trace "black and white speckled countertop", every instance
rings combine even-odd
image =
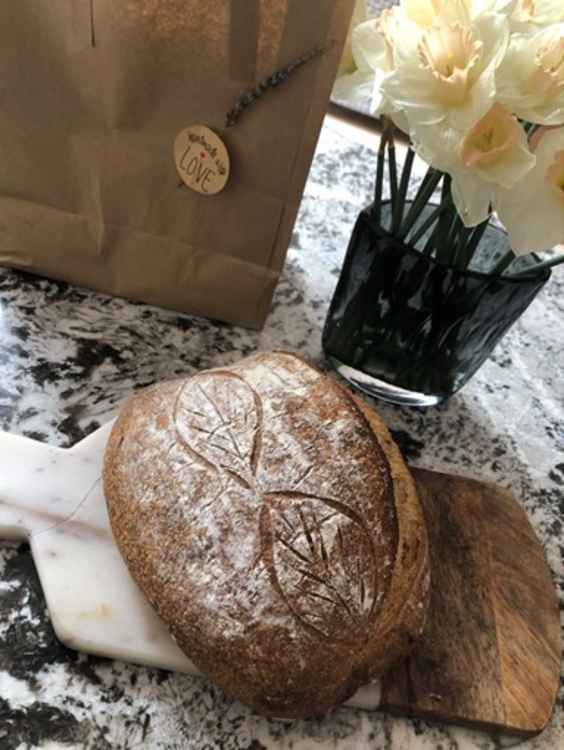
[[[320,332],[356,213],[369,201],[375,154],[348,139],[329,121],[323,132],[288,261],[267,326],[261,334],[109,298],[8,270],[0,272],[0,417],[3,430],[68,447],[109,419],[130,392],[156,381],[231,362],[260,349],[293,349],[321,363]],[[43,748],[235,750],[289,749],[382,750],[493,750],[500,742],[478,733],[344,710],[328,720],[290,725],[260,719],[203,680],[80,656],[59,645],[54,636],[28,548],[0,542],[0,750]],[[466,389],[446,405],[426,411],[377,405],[412,464],[493,481],[511,488],[526,508],[544,545],[564,603],[564,272],[560,271]],[[542,736],[522,746],[531,750],[564,749],[564,687],[552,723]]]

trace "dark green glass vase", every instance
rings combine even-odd
[[[460,270],[423,254],[418,246],[412,247],[393,236],[375,219],[371,206],[360,214],[353,233],[335,294],[331,304],[323,335],[324,352],[332,365],[350,383],[371,395],[396,403],[419,406],[437,405],[459,390],[487,359],[500,339],[527,308],[550,277],[550,270],[535,271],[536,258],[520,259],[521,266],[530,264],[530,273],[519,279],[479,272],[480,264],[489,267],[508,250],[507,234],[495,227],[489,227],[470,270]],[[384,206],[381,223],[387,224],[386,212],[390,209]]]

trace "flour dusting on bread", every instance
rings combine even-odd
[[[301,360],[288,354],[262,354],[227,368],[200,373],[186,380],[161,384],[134,397],[124,409],[114,429],[107,454],[105,476],[108,505],[116,541],[137,582],[156,607],[180,645],[199,666],[232,693],[264,713],[286,716],[320,714],[404,654],[409,633],[420,629],[427,601],[422,581],[427,563],[425,529],[408,471],[394,453],[391,469],[388,451],[350,395]],[[398,515],[397,497],[420,523],[408,526],[421,549],[406,569],[398,550],[404,549],[404,523]],[[425,607],[403,622],[403,611],[394,602],[396,587]],[[384,639],[395,616],[405,632],[401,638]]]

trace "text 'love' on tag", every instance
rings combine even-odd
[[[230,157],[225,145],[219,136],[206,126],[202,125],[194,125],[182,131],[176,139],[174,147],[174,156],[177,169],[182,180],[189,188],[203,195],[216,195],[224,189],[229,179],[230,171]]]

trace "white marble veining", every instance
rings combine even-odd
[[[76,508],[78,497],[85,496],[95,484],[99,475],[99,465],[89,454],[77,453],[43,445],[27,438],[1,433],[0,438],[0,535],[2,539],[25,539],[48,530],[64,521]]]

